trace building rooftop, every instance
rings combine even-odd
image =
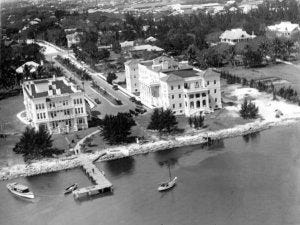
[[[77,92],[79,92],[72,83],[69,83],[64,77],[60,77],[58,78],[44,79],[40,80],[28,81],[24,82],[24,88],[28,95],[32,98],[38,98],[50,96],[58,96],[66,94],[71,94]]]
[[[240,28],[236,28],[236,29],[227,30],[220,35],[220,39],[236,40],[240,39],[253,38],[257,37],[254,34],[250,35],[245,31]]]
[[[299,26],[299,24],[292,24],[292,23],[288,21],[286,22],[281,22],[281,23],[269,26],[268,25],[268,29],[272,31],[285,32],[290,32],[297,28],[298,29],[300,29]]]
[[[163,49],[153,45],[145,44],[147,45],[143,45],[133,46],[134,47],[130,50],[133,51],[164,51]]]
[[[201,74],[201,72],[193,69],[194,68],[188,68],[186,69],[176,70],[165,72],[164,73],[168,75],[175,75],[182,78],[187,78],[191,77],[200,76]]]

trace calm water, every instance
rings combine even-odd
[[[49,224],[83,225],[98,224],[113,225],[120,224],[129,225],[154,224],[187,225],[191,224],[212,225],[260,225],[264,224],[275,225],[300,224],[300,147],[300,124],[287,127],[276,128],[248,137],[241,137],[225,140],[208,149],[200,146],[187,147],[170,151],[166,151],[98,164],[103,169],[115,188],[114,194],[83,201],[75,201],[71,195],[66,197],[62,195],[63,188],[75,182],[82,186],[91,184],[80,169],[72,170],[16,180],[28,184],[38,197],[33,201],[24,200],[13,196],[7,190],[5,186],[7,182],[0,182],[0,224],[6,225],[15,224]],[[169,174],[164,162],[173,162],[172,173],[178,177],[178,185],[171,191],[164,193],[158,193],[156,189],[159,183],[166,179]]]

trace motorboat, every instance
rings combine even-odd
[[[177,177],[174,177],[173,179],[167,182],[161,183],[159,187],[158,186],[158,191],[165,191],[170,189],[175,186],[177,179]]]
[[[66,188],[64,194],[68,194],[72,192],[78,188],[78,184],[76,183],[74,184],[73,184]]]
[[[7,184],[7,187],[10,192],[18,196],[26,198],[32,199],[34,198],[34,194],[30,191],[28,187],[22,184],[15,182],[13,183],[11,183]]]

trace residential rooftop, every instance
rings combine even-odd
[[[75,85],[70,82],[69,82],[63,77],[57,77],[59,78],[55,78],[36,80],[26,81],[22,84],[26,92],[30,98],[38,98],[56,96],[60,96],[68,94],[74,94],[72,93],[80,92]]]
[[[201,72],[197,70],[195,70],[192,68],[188,68],[186,69],[182,69],[170,71],[164,72],[165,74],[170,75],[174,75],[178,76],[182,78],[187,78],[191,77],[200,76],[201,74]]]

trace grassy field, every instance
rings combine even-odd
[[[295,89],[299,94],[300,92],[300,65],[298,64],[289,65],[285,64],[276,64],[278,65],[273,65],[261,68],[255,68],[251,69],[239,67],[234,68],[232,67],[228,67],[222,68],[223,70],[247,79],[259,79],[271,77],[277,77],[287,81],[289,81],[283,84],[286,86],[290,86]]]

